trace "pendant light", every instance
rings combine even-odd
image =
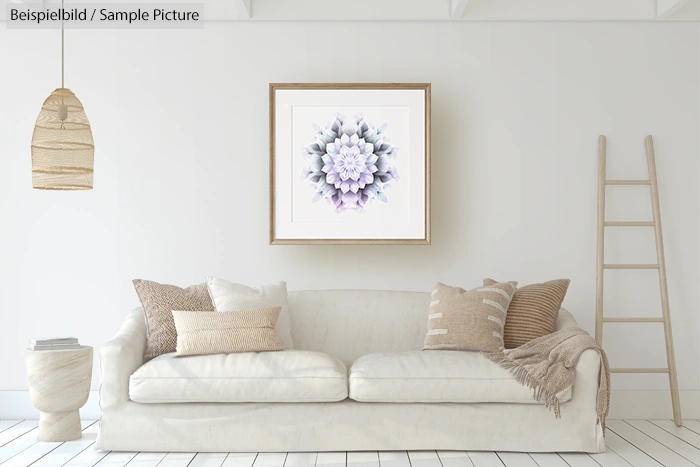
[[[94,145],[90,125],[81,103],[71,90],[64,87],[64,29],[62,20],[61,27],[61,87],[53,91],[43,104],[35,126],[31,144],[33,188],[47,190],[89,190],[93,188]]]

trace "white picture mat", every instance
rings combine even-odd
[[[425,90],[276,90],[275,101],[275,237],[279,239],[425,239]],[[304,162],[301,149],[313,136],[312,122],[324,126],[338,111],[351,117],[362,112],[375,125],[388,124],[386,134],[399,149],[395,164],[399,172],[400,180],[392,183],[386,192],[388,204],[375,200],[367,206],[363,213],[348,211],[338,214],[323,200],[311,203],[315,191],[300,177]]]

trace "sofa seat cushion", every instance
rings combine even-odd
[[[379,353],[362,356],[351,365],[349,379],[349,398],[364,402],[429,403],[449,402],[454,403],[537,403],[533,398],[533,391],[517,382],[509,371],[490,361],[477,352],[441,350]],[[561,395],[560,401],[565,402],[571,399],[571,388]]]
[[[254,352],[176,357],[174,353],[164,354],[144,364],[130,376],[129,393],[131,400],[141,403],[237,402],[326,402],[339,401],[347,398],[347,369],[341,361],[324,353],[296,350],[287,350],[275,352]]]

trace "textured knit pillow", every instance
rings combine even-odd
[[[439,283],[434,284],[428,319],[428,330],[424,343],[424,350],[435,350],[442,349],[496,352],[504,348],[503,331],[507,310],[517,286],[517,282],[505,282],[477,288],[467,291],[461,288],[452,287]]]
[[[214,311],[214,307],[205,283],[184,288],[150,281],[137,279],[132,281],[143,306],[147,329],[147,343],[144,357],[150,359],[165,353],[176,352],[177,334],[171,310]]]
[[[172,311],[177,332],[177,356],[245,352],[277,351],[285,349],[274,329],[281,310],[279,307],[229,312],[212,312]]]
[[[209,292],[217,312],[223,312],[275,307],[282,307],[275,329],[283,345],[289,349],[293,348],[291,332],[291,323],[287,298],[286,282],[282,282],[254,287],[230,282],[226,280],[213,277],[207,277]]]
[[[547,282],[528,285],[517,289],[508,309],[504,332],[504,341],[506,349],[516,348],[534,339],[554,332],[559,310],[566,294],[570,282],[567,278]],[[485,279],[483,283],[486,287],[497,282],[492,279]]]

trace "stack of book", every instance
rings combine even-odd
[[[69,337],[54,337],[52,338],[35,338],[30,340],[30,349],[35,351],[50,350],[60,350],[79,349],[80,347],[77,338]]]

